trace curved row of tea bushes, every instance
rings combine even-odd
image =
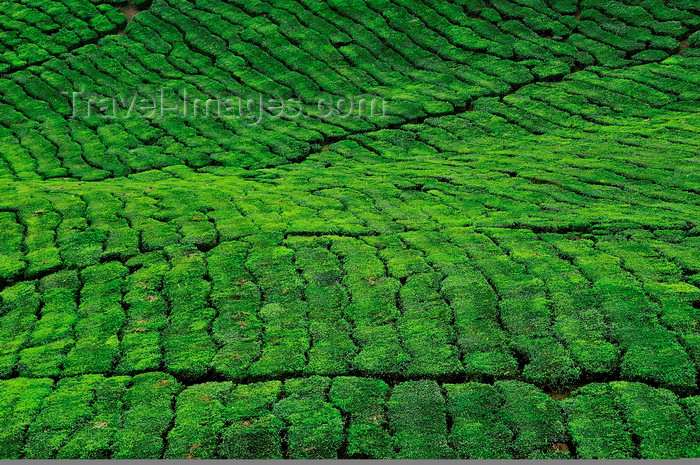
[[[183,387],[169,375],[155,372],[133,376],[104,377],[100,375],[87,375],[60,380],[19,378],[0,381],[0,407],[3,419],[2,458],[169,458],[174,459],[193,458],[263,459],[282,458],[328,459],[337,458],[453,458],[476,459],[535,458],[625,458],[666,459],[698,456],[697,439],[700,433],[698,397],[679,398],[671,392],[639,383],[616,382],[588,384],[559,402],[529,384],[516,381],[440,385],[428,380],[408,381],[391,386],[379,379],[350,377],[329,378],[316,376],[245,384],[215,381]]]
[[[182,164],[195,168],[229,166],[255,169],[297,162],[320,150],[326,139],[373,131],[391,124],[419,122],[430,116],[447,117],[472,109],[499,117],[533,134],[557,133],[579,137],[570,130],[596,131],[611,124],[606,107],[620,113],[641,117],[664,105],[688,110],[697,91],[687,73],[678,78],[670,76],[679,60],[695,67],[700,24],[695,6],[679,2],[672,5],[583,2],[580,10],[571,2],[517,2],[428,4],[395,0],[374,3],[250,2],[163,0],[135,3],[142,8],[122,34],[113,34],[125,21],[117,7],[125,2],[74,2],[62,8],[49,0],[35,0],[9,5],[8,29],[34,19],[42,24],[41,5],[74,11],[81,19],[50,19],[43,27],[60,29],[48,42],[79,30],[91,37],[66,42],[72,51],[32,53],[33,65],[12,56],[0,84],[2,95],[0,176],[12,179],[53,179],[69,176],[89,182]],[[252,110],[228,109],[222,113],[233,118],[218,118],[222,105],[209,99],[234,97],[255,98],[263,93],[304,100],[304,115],[287,118],[260,118],[256,100]],[[360,100],[382,97],[389,107],[388,116],[318,119],[324,112],[315,103],[331,97],[357,100],[350,114],[359,115]],[[548,104],[512,96],[520,87],[535,83],[539,85],[557,83],[577,101],[541,96]],[[38,47],[46,40],[35,37],[8,39],[22,42],[19,47]],[[181,118],[185,104],[180,100],[187,89],[189,114]],[[665,77],[656,80],[644,67],[652,67]],[[603,106],[604,115],[598,114],[590,105]],[[285,113],[298,116],[296,105]],[[166,99],[161,111],[161,88]],[[158,105],[153,118],[149,106]],[[500,125],[488,124],[489,132]]]
[[[126,17],[119,12],[118,4],[125,2],[117,1],[70,0],[61,2],[50,0],[26,0],[2,4],[0,8],[0,21],[3,26],[3,31],[0,35],[0,72],[3,73],[41,62],[67,52],[106,35],[115,33],[126,24]],[[144,4],[143,0],[136,3]]]
[[[289,179],[270,178],[282,186],[249,180],[219,189],[220,176],[199,174],[182,167],[127,180],[121,185],[103,189],[92,185],[58,185],[47,192],[15,193],[4,198],[0,218],[6,231],[5,250],[21,264],[33,263],[37,252],[56,254],[60,262],[45,262],[43,271],[26,269],[5,278],[0,305],[2,356],[0,376],[60,377],[94,373],[117,376],[161,369],[191,383],[212,375],[234,382],[304,375],[404,376],[445,381],[465,374],[469,380],[488,382],[516,377],[541,387],[563,388],[602,379],[650,382],[681,394],[693,392],[698,365],[698,266],[693,256],[697,233],[691,226],[697,208],[692,178],[675,179],[654,160],[643,178],[623,163],[613,164],[624,152],[612,152],[610,160],[577,173],[553,163],[568,179],[529,165],[529,154],[503,162],[474,158],[468,164],[480,167],[478,176],[449,175],[427,164],[400,180],[393,180],[395,164],[385,162],[365,172],[369,185],[334,175],[340,167],[292,190],[289,185],[310,174],[304,169],[286,172]],[[193,182],[206,184],[187,203],[179,200]],[[589,222],[581,215],[602,213],[607,208],[609,221]],[[666,193],[642,192],[651,183],[670,186]],[[598,190],[587,201],[582,185]],[[688,215],[686,220],[668,218],[673,211]],[[551,217],[535,218],[537,212],[551,212]],[[508,186],[508,194],[498,194],[499,187]],[[682,167],[684,151],[675,158]]]

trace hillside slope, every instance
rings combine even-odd
[[[155,0],[151,2],[25,0],[0,4],[0,334],[0,458],[671,458],[700,456],[700,390],[700,4],[692,0],[567,1],[563,0],[328,0]],[[252,110],[231,119],[165,110],[128,111],[131,103],[147,106],[161,95],[187,95],[190,103],[218,98],[295,98],[308,113],[282,118]],[[323,116],[316,102],[331,99],[383,100],[385,113]]]

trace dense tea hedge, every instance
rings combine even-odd
[[[314,459],[355,458],[672,458],[697,456],[700,439],[697,383],[700,366],[700,179],[697,172],[700,35],[700,8],[695,1],[615,0],[370,1],[254,0],[19,0],[0,4],[0,417],[1,458],[291,458]],[[283,117],[257,107],[260,95],[299,101]],[[216,98],[242,98],[243,114],[219,118]],[[356,99],[327,118],[317,102]]]
[[[212,382],[183,386],[169,375],[153,372],[134,376],[104,377],[100,375],[88,375],[55,381],[45,378],[17,378],[0,382],[4,425],[2,458],[39,457],[74,458],[221,458],[248,459],[349,457],[354,458],[430,457],[492,458],[645,458],[690,456],[696,452],[697,420],[697,397],[678,398],[672,392],[638,383],[617,382],[589,384],[575,391],[570,397],[558,402],[531,385],[515,381],[499,382],[494,385],[476,383],[442,384],[425,380],[390,385],[376,378],[340,377],[313,377],[234,385],[229,382]]]
[[[92,181],[182,163],[198,168],[217,164],[258,168],[293,162],[317,150],[324,137],[346,135],[433,115],[446,116],[482,97],[502,97],[527,84],[573,78],[597,86],[599,81],[578,69],[639,68],[682,57],[693,58],[697,52],[697,12],[691,4],[660,5],[651,1],[641,5],[619,2],[586,4],[499,1],[487,8],[484,3],[427,5],[404,1],[354,5],[317,5],[304,1],[285,2],[155,1],[136,2],[137,13],[125,29],[126,18],[118,9],[125,2],[73,2],[65,5],[43,0],[7,5],[0,13],[7,30],[0,39],[0,71],[9,72],[0,82],[4,97],[3,121],[33,120],[36,124],[7,132],[2,138],[9,146],[3,152],[7,176],[25,179],[34,175],[44,178],[74,177]],[[101,119],[94,115],[87,119],[63,119],[74,111],[59,92],[103,92],[105,97],[141,90],[144,94],[182,95],[183,89],[172,86],[171,78],[187,85],[191,102],[226,95],[247,97],[272,91],[309,102],[308,114],[319,113],[313,103],[318,97],[383,96],[394,108],[387,118],[288,119],[264,121],[254,128],[241,124],[246,116],[233,120],[205,118]],[[658,107],[691,94],[673,95],[673,83],[647,82],[642,77],[619,82],[612,90],[632,97],[624,102],[606,101],[627,114],[637,99]],[[488,111],[510,120],[529,119],[520,113],[490,106]],[[88,96],[83,96],[77,114],[86,116]],[[536,132],[545,126],[518,122]],[[132,96],[120,95],[126,107]]]
[[[18,257],[24,257],[24,245],[56,250],[68,270],[47,269],[30,281],[27,270],[3,289],[3,376],[69,376],[81,374],[134,374],[163,368],[188,383],[215,373],[224,379],[241,382],[251,376],[269,379],[291,375],[351,375],[430,378],[444,380],[460,375],[486,382],[517,377],[542,387],[564,388],[575,382],[613,376],[661,385],[680,393],[692,393],[699,358],[696,325],[697,282],[686,276],[699,268],[692,258],[694,234],[680,229],[673,233],[636,230],[633,223],[595,227],[622,228],[614,237],[601,232],[581,238],[574,234],[507,228],[476,203],[463,205],[481,224],[499,227],[458,227],[440,201],[466,196],[451,180],[419,179],[420,191],[408,180],[393,185],[377,175],[376,184],[351,190],[329,189],[298,204],[285,197],[259,190],[249,181],[249,196],[238,190],[223,194],[204,188],[189,207],[163,197],[152,185],[170,178],[168,172],[130,181],[142,198],[79,186],[35,196],[20,212],[4,215],[6,226],[22,235]],[[287,211],[313,220],[319,207],[339,214],[337,222],[363,219],[384,232],[382,236],[257,232],[259,227],[284,229]],[[397,222],[427,224],[419,205],[448,227],[440,231],[395,232]],[[351,197],[359,190],[371,202],[383,202],[395,222],[376,215]],[[241,210],[233,219],[203,212],[200,204],[219,209],[233,200],[239,202]],[[118,250],[110,246],[113,233],[121,228],[140,240]],[[216,227],[216,247],[209,241],[209,229],[185,230],[188,221]],[[548,186],[546,173],[524,173],[529,185]],[[494,195],[483,199],[491,208],[509,206]],[[582,194],[571,193],[558,204],[577,202]],[[100,239],[87,248],[75,237]],[[525,204],[514,192],[511,209]],[[622,175],[601,173],[617,184]],[[190,176],[188,169],[172,169],[179,176]],[[544,195],[536,189],[522,194],[531,197]],[[694,213],[692,203],[676,210]],[[415,221],[405,214],[414,207]],[[655,216],[650,222],[669,221]]]

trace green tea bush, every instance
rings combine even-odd
[[[308,303],[309,333],[311,340],[311,346],[308,352],[308,363],[305,368],[306,372],[322,375],[340,375],[348,372],[357,349],[351,337],[352,327],[344,318],[344,311],[348,303],[347,291],[342,287],[340,263],[337,257],[325,248],[319,247],[304,247],[300,244],[296,249],[295,261],[307,283],[304,296]]]
[[[624,415],[628,430],[639,439],[639,456],[644,459],[650,459],[660,457],[686,457],[692,447],[690,422],[678,402],[677,396],[671,392],[664,389],[655,389],[640,383],[610,382],[612,392],[616,395],[615,406]]]
[[[23,282],[3,289],[0,295],[1,308],[0,313],[0,340],[2,344],[0,351],[0,378],[6,379],[12,376],[20,352],[26,345],[30,337],[31,331],[37,319],[36,315],[40,305],[39,295],[36,291],[36,282]]]
[[[697,395],[692,397],[688,397],[680,400],[680,403],[693,426],[693,430],[690,441],[694,441],[694,445],[690,445],[687,450],[687,455],[690,457],[695,457],[699,455],[700,451],[697,446],[697,439],[700,432],[699,426],[700,424],[700,399]]]
[[[188,379],[196,379],[207,374],[209,364],[216,351],[209,330],[216,311],[209,306],[210,283],[204,279],[207,272],[203,254],[186,247],[171,248],[171,267],[164,276],[164,287],[165,297],[170,304],[169,325],[163,330],[164,363],[169,370]]]
[[[349,421],[346,425],[347,433],[347,454],[351,457],[377,459],[388,459],[396,457],[392,438],[388,430],[388,424],[386,415],[386,398],[389,391],[389,386],[381,380],[368,378],[344,377],[336,377],[333,381],[329,394],[332,404],[349,417]]]
[[[469,459],[508,459],[513,458],[508,447],[508,443],[513,440],[513,433],[500,417],[498,411],[504,400],[495,387],[489,385],[477,383],[449,384],[444,386],[447,398],[448,413],[452,419],[452,425],[449,435],[449,443],[458,454],[460,458]]]
[[[104,264],[96,265],[86,268],[81,273],[81,280],[83,284],[80,293],[80,303],[77,313],[80,318],[75,326],[75,345],[67,355],[65,364],[64,373],[68,375],[72,375],[95,372],[109,372],[117,361],[119,354],[119,344],[118,333],[125,320],[125,314],[122,304],[124,277],[128,271],[120,262],[109,262]]]
[[[0,441],[2,453],[0,455],[3,459],[16,459],[21,457],[22,447],[26,439],[27,429],[33,422],[36,416],[40,412],[42,400],[51,393],[54,381],[43,378],[39,379],[15,378],[14,379],[0,381],[0,390],[2,394],[0,402],[0,409],[3,413],[2,418],[2,433],[0,433]]]
[[[223,432],[219,453],[222,458],[235,459],[282,459],[282,430],[285,424],[271,412],[272,407],[279,397],[281,392],[281,384],[278,380],[247,385],[238,385],[232,391],[227,401],[226,410],[227,423],[230,423]]]
[[[299,373],[304,367],[306,360],[305,354],[309,347],[310,341],[306,323],[306,310],[303,302],[293,302],[284,305],[280,304],[268,304],[261,308],[260,317],[265,325],[265,331],[262,338],[264,344],[260,358],[252,364],[249,373],[253,375],[262,376],[271,375],[280,376]]]
[[[344,311],[354,328],[352,337],[360,349],[353,361],[353,367],[364,374],[378,374],[395,375],[402,373],[410,357],[402,347],[397,329],[393,323],[399,314],[396,298],[396,294],[400,287],[400,281],[386,277],[383,262],[376,257],[375,249],[352,238],[337,238],[330,249],[341,257],[341,264],[346,273],[343,280],[350,294],[351,302]]]
[[[226,411],[225,404],[232,388],[232,383],[228,382],[218,383],[211,382],[197,385],[185,389],[177,398],[174,427],[167,434],[167,445],[163,457],[170,459],[200,458],[205,459],[216,458],[217,449],[226,419]]]
[[[448,323],[453,319],[452,309],[440,298],[438,292],[439,278],[438,274],[420,273],[409,277],[400,292],[401,304],[403,312],[397,323],[397,328],[402,339],[403,345],[412,357],[406,371],[408,375],[431,376],[452,375],[463,372],[463,367],[459,360],[457,348],[453,344],[453,333]]]
[[[397,458],[408,459],[421,459],[430,458],[451,459],[456,458],[456,454],[449,446],[447,440],[446,408],[445,400],[438,384],[433,381],[422,380],[404,382],[395,387],[388,402],[388,412],[391,428],[394,432],[394,436],[398,450]]]
[[[353,338],[361,349],[353,361],[353,368],[364,374],[371,375],[398,376],[402,374],[411,357],[403,350],[396,328],[391,324],[372,326],[368,325],[357,326],[353,332]]]
[[[592,384],[576,390],[571,399],[565,400],[565,411],[567,416],[568,426],[578,457],[586,459],[629,459],[634,457],[635,445],[629,432],[625,430],[622,417],[616,408],[615,397],[608,384]]]
[[[681,400],[666,390],[628,382],[592,383],[576,390],[570,398],[557,402],[534,386],[516,381],[498,382],[493,385],[473,383],[439,385],[427,380],[403,382],[391,388],[379,379],[348,377],[327,378],[316,376],[306,378],[233,385],[229,382],[209,382],[185,388],[168,374],[153,372],[130,377],[87,375],[64,379],[55,384],[49,379],[18,378],[0,382],[6,426],[6,457],[124,458],[149,456],[230,458],[337,457],[341,450],[352,458],[437,456],[469,458],[570,457],[570,444],[574,444],[577,458],[693,456],[697,410],[694,396]]]
[[[568,437],[561,408],[554,400],[531,385],[516,381],[501,381],[494,385],[505,400],[499,412],[499,416],[508,427],[513,431],[515,438],[510,446],[510,450],[513,456],[522,458],[533,457],[539,457],[543,454],[548,455],[548,451],[554,450],[553,445],[567,442]]]
[[[121,360],[115,369],[122,373],[133,373],[157,369],[162,364],[162,331],[166,327],[168,308],[163,293],[163,278],[169,267],[167,262],[162,255],[153,253],[151,259],[142,264],[142,267],[127,277],[123,301],[128,307],[126,325],[122,328],[121,349]]]
[[[331,380],[327,377],[313,376],[308,378],[287,380],[284,385],[285,398],[276,403],[273,408],[273,413],[284,421],[287,426],[287,439],[289,458],[296,459],[333,459],[338,458],[338,450],[344,439],[343,420],[340,412],[329,403],[326,399]]]
[[[118,459],[149,458],[159,458],[164,448],[164,442],[163,437],[172,421],[173,415],[171,408],[174,399],[181,389],[180,384],[171,376],[162,373],[152,372],[134,376],[131,381],[131,385],[124,395],[123,427],[116,432],[113,445],[113,454],[111,458]]]
[[[92,422],[96,414],[94,403],[96,399],[96,392],[106,379],[100,375],[86,375],[84,376],[63,379],[57,383],[55,389],[43,400],[40,412],[27,430],[27,439],[23,449],[23,458],[55,458],[64,446],[78,433],[80,426],[86,425],[95,426]]]
[[[238,379],[243,377],[254,360],[260,353],[260,339],[262,324],[258,312],[261,299],[260,292],[244,264],[249,246],[240,242],[225,242],[210,251],[207,262],[213,285],[211,297],[212,302],[217,311],[217,317],[212,324],[212,331],[214,339],[220,346],[211,363],[214,368],[229,379]]]
[[[516,260],[526,265],[531,272],[544,281],[551,297],[551,306],[554,319],[554,333],[566,342],[572,358],[579,364],[584,372],[599,374],[611,372],[616,366],[618,351],[615,347],[604,339],[603,319],[597,306],[597,301],[590,289],[587,281],[577,269],[558,257],[553,249],[536,238],[533,233],[499,234],[498,238]]]
[[[626,351],[622,361],[622,373],[626,380],[652,380],[672,389],[683,390],[692,383],[695,376],[695,368],[687,353],[667,329],[658,324],[656,305],[649,301],[638,282],[631,278],[628,272],[621,268],[619,258],[593,249],[587,244],[578,241],[575,245],[570,242],[557,242],[556,246],[566,254],[573,257],[585,275],[594,280],[593,290],[600,297],[602,310],[609,320],[611,337]]]
[[[476,271],[467,269],[461,274],[452,275],[443,280],[441,291],[450,303],[455,315],[454,325],[457,336],[457,343],[461,351],[466,374],[477,379],[493,377],[506,377],[517,371],[518,364],[510,349],[506,334],[499,325],[496,307],[497,296],[483,276]]]
[[[92,404],[95,413],[88,425],[75,425],[79,427],[68,441],[58,452],[56,459],[106,459],[112,455],[112,442],[117,431],[121,426],[123,407],[123,397],[126,392],[126,385],[130,381],[130,377],[111,377],[103,380],[95,389]]]
[[[0,274],[0,279],[7,281],[14,279],[26,268],[26,264],[22,259],[22,255],[19,251],[23,238],[23,226],[17,223],[15,214],[8,212],[0,212],[0,234],[3,238],[0,244]]]

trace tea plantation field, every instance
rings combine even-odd
[[[695,0],[157,0],[15,0],[0,5],[0,458],[55,459],[84,458],[308,458],[504,459],[509,458],[700,458],[700,3]],[[172,111],[110,115],[113,95],[125,106],[160,92],[206,101],[214,96],[280,95],[312,110],[320,99],[384,98],[386,114],[322,117],[313,110],[294,117],[224,118]]]

